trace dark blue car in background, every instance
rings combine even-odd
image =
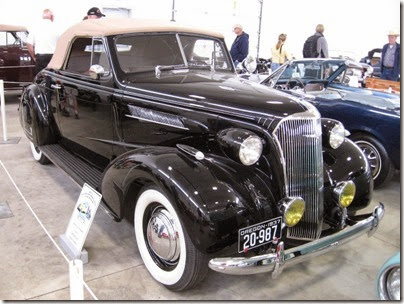
[[[349,138],[360,147],[367,157],[372,170],[375,187],[380,187],[391,179],[396,169],[400,169],[400,96],[396,94],[391,94],[362,88],[360,83],[363,79],[363,69],[361,65],[352,61],[333,59],[301,59],[287,62],[262,82],[262,84],[287,92],[304,99],[315,105],[323,117],[331,118],[340,121],[351,134]]]

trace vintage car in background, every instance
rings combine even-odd
[[[344,126],[351,134],[349,138],[355,142],[364,152],[370,164],[375,182],[375,187],[379,187],[388,182],[396,170],[400,168],[400,96],[396,94],[390,94],[362,88],[357,86],[358,76],[362,67],[354,62],[342,60],[316,59],[304,59],[300,60],[294,60],[286,63],[261,83],[266,85],[305,99],[317,107],[322,117],[332,118],[342,122]]]
[[[380,60],[381,58],[382,48],[377,48],[370,50],[368,53],[368,55],[360,60],[361,63],[365,63],[371,65],[373,68],[373,77],[375,77],[380,78],[381,74],[381,65]]]
[[[398,252],[388,259],[379,271],[376,282],[376,288],[378,297],[382,300],[397,301],[401,300],[401,265],[400,252]]]
[[[118,221],[126,218],[133,221],[138,248],[145,265],[154,279],[170,289],[178,291],[193,287],[203,279],[208,269],[231,274],[248,274],[266,272],[280,273],[283,267],[327,251],[365,234],[371,235],[375,232],[384,214],[384,206],[380,203],[371,214],[356,214],[369,205],[373,190],[371,171],[364,154],[346,135],[342,124],[332,119],[321,119],[319,112],[311,104],[284,93],[238,77],[221,34],[171,23],[144,20],[104,18],[83,21],[67,30],[60,38],[49,66],[36,76],[34,83],[24,90],[19,108],[21,125],[30,142],[34,158],[41,164],[51,161],[59,166],[81,185],[85,182],[102,192],[104,208]]]
[[[17,26],[0,24],[0,77],[4,82],[5,91],[16,90],[21,90],[23,85],[32,83],[34,76],[34,70],[35,64],[28,51],[26,41],[28,33],[26,28],[21,26]]]

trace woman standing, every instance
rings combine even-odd
[[[287,60],[285,59],[291,59],[290,55],[287,51],[284,45],[287,35],[285,34],[280,34],[278,38],[278,42],[277,43],[271,50],[272,54],[272,58],[271,69],[273,71],[275,70]]]

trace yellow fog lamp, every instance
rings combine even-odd
[[[344,181],[346,182],[341,182],[337,184],[337,185],[334,189],[334,194],[338,203],[343,207],[346,208],[353,202],[355,195],[356,191],[356,187],[354,183],[351,181]]]
[[[280,205],[279,206],[280,211],[283,215],[283,221],[288,227],[292,227],[299,223],[303,216],[305,209],[305,202],[302,198],[298,197],[293,197],[295,198],[287,198],[281,201]]]

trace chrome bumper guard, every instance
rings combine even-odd
[[[349,242],[366,233],[369,237],[373,235],[377,229],[385,211],[382,203],[375,207],[372,215],[365,219],[334,234],[330,235],[300,246],[284,250],[284,243],[281,242],[277,245],[276,252],[247,258],[240,257],[228,258],[215,258],[210,260],[209,266],[212,270],[226,274],[239,275],[244,275],[261,273],[266,272],[272,272],[272,277],[277,277],[282,271],[284,266],[296,264],[304,260],[327,252],[332,249]]]

